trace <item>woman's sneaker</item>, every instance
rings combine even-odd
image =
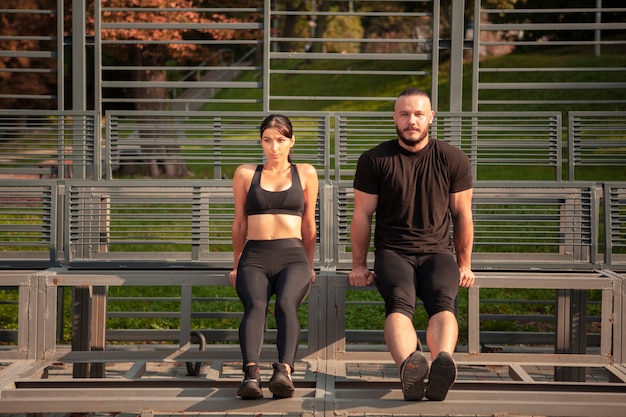
[[[408,401],[419,401],[424,397],[425,393],[426,383],[429,373],[428,361],[421,351],[414,351],[403,363],[400,370],[400,377],[402,385],[402,390],[404,395],[404,399]]]
[[[443,401],[446,397],[449,390],[455,382],[457,372],[455,362],[450,354],[446,352],[440,352],[431,365],[429,381],[425,394],[426,398],[432,401]]]
[[[281,363],[273,363],[274,373],[270,380],[269,385],[269,389],[273,394],[273,398],[288,398],[294,395],[295,388],[292,380],[291,375],[288,371],[286,365]]]
[[[259,365],[249,365],[244,367],[244,378],[237,391],[237,395],[243,399],[257,399],[263,397],[261,381],[259,373]]]

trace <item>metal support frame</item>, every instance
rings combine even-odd
[[[40,360],[23,362],[0,371],[0,381],[4,382],[0,402],[3,412],[15,413],[70,412],[139,412],[154,415],[195,412],[201,415],[245,415],[256,414],[289,416],[306,415],[323,417],[364,415],[415,415],[415,403],[403,401],[396,368],[384,346],[347,345],[341,327],[341,307],[348,286],[346,272],[322,269],[310,296],[316,298],[309,307],[318,311],[309,318],[315,330],[309,332],[309,346],[302,346],[294,374],[296,397],[278,402],[270,399],[250,402],[236,399],[235,392],[240,380],[239,351],[237,345],[213,345],[202,351],[191,350],[188,343],[178,347],[117,349],[110,351],[67,351],[61,347],[45,348],[54,337],[44,336],[38,345]],[[479,275],[475,291],[486,286],[537,287],[541,288],[570,287],[574,289],[597,288],[611,296],[603,297],[603,309],[611,310],[602,316],[603,345],[599,354],[466,353],[458,351],[455,355],[461,376],[444,402],[423,401],[419,406],[419,413],[435,416],[478,415],[497,415],[505,413],[580,417],[621,416],[626,395],[626,370],[613,365],[606,342],[610,343],[612,306],[616,288],[622,291],[623,278],[598,271],[597,276],[569,277],[558,275],[549,280],[540,274],[521,276]],[[47,305],[55,305],[56,285],[87,288],[114,285],[179,285],[187,292],[192,285],[228,285],[225,272],[210,276],[207,270],[184,275],[177,271],[80,271],[59,268],[32,274],[27,299],[36,291],[41,301],[32,306],[35,316],[45,318]],[[122,378],[40,378],[51,364],[60,362],[105,365],[132,363]],[[611,374],[612,383],[597,383],[580,381],[550,382],[534,379],[532,367],[555,366],[597,368]],[[150,361],[173,365],[194,362],[206,362],[205,374],[182,377],[147,377],[147,365]],[[508,368],[509,379],[502,381],[502,375],[485,380],[472,375],[476,370]],[[272,346],[264,350],[262,361],[272,361]],[[472,311],[476,312],[479,300],[471,294]],[[54,334],[48,320],[42,327],[50,334]],[[103,319],[91,314],[91,321]]]

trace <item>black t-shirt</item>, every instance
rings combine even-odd
[[[378,195],[374,244],[376,249],[388,249],[404,254],[413,254],[451,251],[449,200],[449,194],[473,188],[469,159],[462,150],[447,143],[431,138],[425,149],[414,154],[399,146],[398,139],[384,142],[362,154],[358,161],[354,181],[354,188],[366,193]]]

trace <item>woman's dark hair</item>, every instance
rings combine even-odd
[[[260,126],[260,135],[262,136],[264,131],[268,128],[277,128],[281,135],[289,138],[293,138],[293,130],[291,122],[289,118],[283,115],[279,114],[271,114],[266,117],[263,121]]]
[[[280,134],[288,138],[293,138],[293,128],[290,119],[286,116],[279,114],[270,114],[263,120],[260,126],[260,136],[262,137],[265,130],[269,128],[276,128]],[[288,161],[291,162],[291,152],[288,157]]]

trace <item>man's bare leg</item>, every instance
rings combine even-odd
[[[417,346],[417,336],[411,319],[406,315],[399,313],[392,313],[385,319],[384,335],[386,343],[393,359],[399,369],[406,358],[416,350]]]
[[[427,331],[427,343],[431,352],[432,362],[430,370],[429,380],[425,395],[429,400],[436,401],[441,401],[445,399],[449,390],[454,383],[456,376],[456,365],[452,357],[458,338],[458,323],[454,314],[448,311],[444,311],[436,314],[430,318]]]
[[[429,319],[426,335],[426,342],[431,353],[432,361],[438,356],[440,352],[447,352],[451,354],[454,352],[458,339],[458,323],[454,313],[447,311],[443,311],[436,314]]]
[[[412,321],[409,317],[399,313],[392,313],[386,318],[384,331],[385,335],[385,339],[393,359],[399,371],[404,399],[410,401],[416,401],[420,400],[424,397],[426,388],[426,380],[428,377],[429,368],[427,360],[421,351],[417,351],[418,339]]]

